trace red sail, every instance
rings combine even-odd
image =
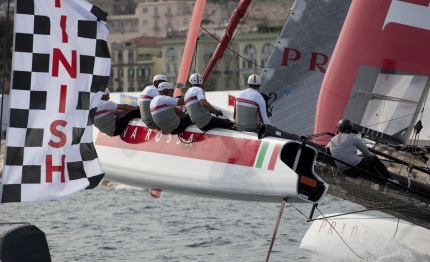
[[[352,89],[357,83],[357,78],[361,67],[365,66],[393,72],[404,72],[415,75],[430,75],[430,50],[427,45],[430,40],[430,15],[429,0],[422,1],[414,0],[407,1],[393,0],[361,0],[353,1],[341,33],[322,86],[317,107],[314,133],[335,132],[338,120],[343,117]]]

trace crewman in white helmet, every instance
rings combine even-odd
[[[235,99],[235,103],[234,118],[236,122],[236,126],[239,131],[243,131],[254,132],[258,133],[259,127],[262,125],[271,125],[270,121],[268,118],[266,108],[266,103],[263,97],[259,91],[259,88],[261,84],[261,80],[259,76],[253,73],[248,79],[248,88],[240,92]]]
[[[153,81],[153,85],[150,85],[144,88],[139,97],[138,103],[139,105],[142,120],[148,128],[153,129],[159,129],[159,128],[155,123],[152,117],[152,115],[150,111],[150,103],[153,98],[158,95],[158,88],[159,84],[164,82],[168,82],[167,77],[163,75],[159,74],[154,76]]]
[[[216,127],[229,129],[234,126],[234,122],[230,121],[229,119],[225,118],[224,119],[212,116],[211,113],[219,116],[223,116],[223,112],[219,110],[214,107],[208,102],[206,98],[205,93],[202,88],[203,80],[201,74],[195,73],[189,77],[189,81],[191,85],[191,88],[189,88],[185,95],[185,104],[188,112],[194,124],[201,130],[206,131]]]
[[[160,129],[166,133],[173,134],[179,134],[183,132],[192,122],[188,114],[184,114],[179,110],[175,110],[175,107],[184,105],[185,84],[179,83],[176,86],[181,89],[182,95],[173,99],[174,89],[173,85],[168,82],[163,82],[158,85],[158,95],[154,97],[150,103],[150,110],[153,119],[155,123]]]
[[[140,112],[138,106],[133,106],[126,104],[116,104],[115,102],[109,101],[110,97],[110,90],[106,88],[102,97],[98,104],[94,121],[94,125],[103,133],[110,136],[116,136],[121,134],[127,126],[130,121],[135,118],[140,118]]]

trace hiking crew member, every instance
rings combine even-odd
[[[386,178],[391,178],[391,176],[384,164],[380,161],[378,157],[370,153],[370,152],[361,139],[354,135],[350,134],[352,130],[352,123],[347,119],[343,119],[338,122],[339,133],[332,138],[328,145],[330,152],[333,157],[351,165],[351,166],[346,165],[337,161],[335,161],[337,168],[350,176],[356,177],[359,175],[350,170],[352,165],[372,173],[376,173]],[[357,155],[357,148],[364,156],[363,158]]]
[[[152,99],[158,95],[158,89],[157,89],[160,83],[166,82],[168,81],[166,76],[159,74],[153,77],[153,85],[150,85],[146,87],[145,88],[140,94],[138,102],[140,110],[142,120],[148,128],[153,129],[159,129],[159,128],[155,123],[152,117],[152,115],[150,111],[150,103]]]
[[[94,126],[95,126],[103,133],[110,136],[116,136],[121,134],[127,126],[130,120],[141,117],[140,114],[139,107],[126,104],[116,104],[115,102],[109,101],[110,97],[110,92],[108,88],[106,88],[104,94],[98,104],[94,122]]]
[[[234,118],[236,122],[236,126],[239,131],[258,132],[260,125],[271,125],[271,124],[267,116],[266,103],[263,97],[259,92],[259,88],[261,84],[261,80],[259,76],[253,73],[248,79],[248,88],[240,92],[237,96],[235,100]]]
[[[190,76],[189,79],[191,86],[188,90],[185,95],[185,104],[188,112],[193,123],[200,129],[204,131],[211,130],[209,129],[218,127],[223,128],[232,128],[235,123],[227,119],[223,119],[211,116],[211,112],[212,113],[218,116],[223,116],[223,112],[215,108],[208,102],[206,98],[205,93],[201,87],[203,83],[203,80],[200,74],[195,73]]]
[[[179,106],[184,105],[184,98],[185,88],[184,84],[178,82],[177,87],[181,89],[182,93],[181,97],[177,98],[173,98],[174,88],[169,82],[164,82],[158,85],[158,95],[151,100],[150,106],[150,110],[153,118],[157,126],[163,131],[170,134],[179,134],[183,132],[192,122],[188,114],[184,114],[179,117],[177,115],[183,113],[179,110],[175,110],[175,106]]]

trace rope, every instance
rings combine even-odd
[[[364,258],[358,255],[346,242],[338,232],[328,220],[329,219],[326,219],[324,215],[317,206],[316,208],[320,213],[326,221],[330,226],[336,233],[346,246],[347,246],[349,250],[359,258],[363,260],[364,260]]]
[[[178,138],[182,143],[186,144],[190,144],[196,141],[202,137],[207,131],[205,131],[201,134],[195,139],[191,140],[193,141],[187,142],[183,141],[181,137],[180,138],[180,134],[177,134]]]

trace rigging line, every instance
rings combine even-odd
[[[197,39],[194,52],[194,72],[196,72],[196,65],[197,61],[196,63],[197,54],[198,44],[199,38],[197,38]]]
[[[322,220],[327,218],[331,218],[340,217],[346,215],[362,213],[373,211],[377,211],[381,209],[364,209],[362,210],[353,211],[349,212],[346,212],[334,215],[322,218],[317,218],[311,219],[308,221],[313,221]],[[376,219],[380,219],[378,218],[373,218]],[[344,219],[346,218],[341,218]]]
[[[374,93],[363,91],[357,89],[353,89],[352,91],[361,94],[369,95],[373,98],[378,98],[382,100],[392,101],[397,102],[401,102],[408,103],[417,104],[418,102],[410,100],[385,95]]]
[[[246,17],[244,17],[243,21],[240,25],[238,29],[234,30],[236,31],[236,33],[231,39],[229,43],[226,47],[226,49],[230,50],[232,53],[252,63],[252,62],[240,55],[231,48],[229,47],[236,37],[239,32],[241,28],[245,22],[251,11],[254,7],[255,5],[255,1],[254,4],[251,8]],[[213,35],[201,25],[199,26],[209,35],[219,43],[221,43],[222,42]],[[239,68],[238,63],[235,64],[237,64],[237,68]],[[237,57],[236,59],[236,63],[238,61]],[[219,62],[219,60],[217,64],[216,66],[218,66]],[[210,74],[210,78],[212,75],[213,74]],[[240,4],[236,5],[239,6],[239,5]],[[209,76],[208,79],[209,81]],[[240,74],[238,75],[240,76]],[[238,78],[240,79],[240,77]],[[240,82],[241,84],[241,81]]]
[[[339,237],[344,243],[351,251],[353,253],[359,258],[363,260],[364,260],[364,258],[358,255],[346,242],[343,238],[338,232],[335,228],[329,221],[328,219],[325,219],[328,224],[330,225],[330,226],[336,233]],[[316,207],[316,208],[324,218],[325,218],[324,214],[322,213],[318,207]]]
[[[233,53],[243,59],[258,67],[263,68],[268,68],[253,62],[244,57],[245,56],[240,55],[240,54],[229,47],[227,45],[226,49],[230,50]],[[219,43],[220,43],[219,39],[218,39],[202,26],[201,25],[202,30],[206,31],[205,32]]]
[[[210,14],[201,21],[201,22],[205,21],[210,17],[218,10],[225,5],[227,5],[228,2],[227,1],[223,4],[219,5],[219,7],[217,8]],[[222,13],[222,10],[221,11]]]
[[[392,238],[394,239],[397,233],[399,226],[400,219],[398,218],[397,220],[396,229]]]
[[[267,17],[264,13],[264,11],[261,5],[261,2],[257,0],[258,3],[260,7],[262,14],[263,12],[263,18],[264,16],[265,23],[269,32],[270,33],[271,33],[270,30],[269,24],[267,18]]]
[[[308,220],[310,219],[302,212],[292,204],[293,203],[288,202],[290,206],[291,206],[302,215],[303,215],[304,219],[305,217],[307,221]]]
[[[186,144],[190,144],[196,141],[202,137],[207,131],[205,131],[201,134],[195,139],[194,139],[191,141],[187,142],[183,141],[181,137],[180,138],[180,134],[177,134],[178,138],[182,143]]]
[[[9,16],[10,0],[8,0],[7,4],[6,15],[6,26],[4,42],[3,66],[2,79],[2,93],[0,115],[0,137],[2,133],[2,132],[3,110],[4,106],[5,88],[6,72],[7,50],[7,46],[9,30]]]
[[[384,121],[373,124],[366,126],[363,127],[369,128],[369,127],[385,123],[396,120],[407,117],[412,116],[418,113],[411,113],[411,114],[400,116],[396,118],[391,119]]]
[[[255,206],[260,207],[264,209],[269,210],[274,212],[278,212],[278,210],[271,208],[266,207],[262,205],[256,204],[258,203],[250,202],[250,204]],[[294,218],[299,220],[303,220],[301,218],[290,214],[285,215],[288,217]]]

